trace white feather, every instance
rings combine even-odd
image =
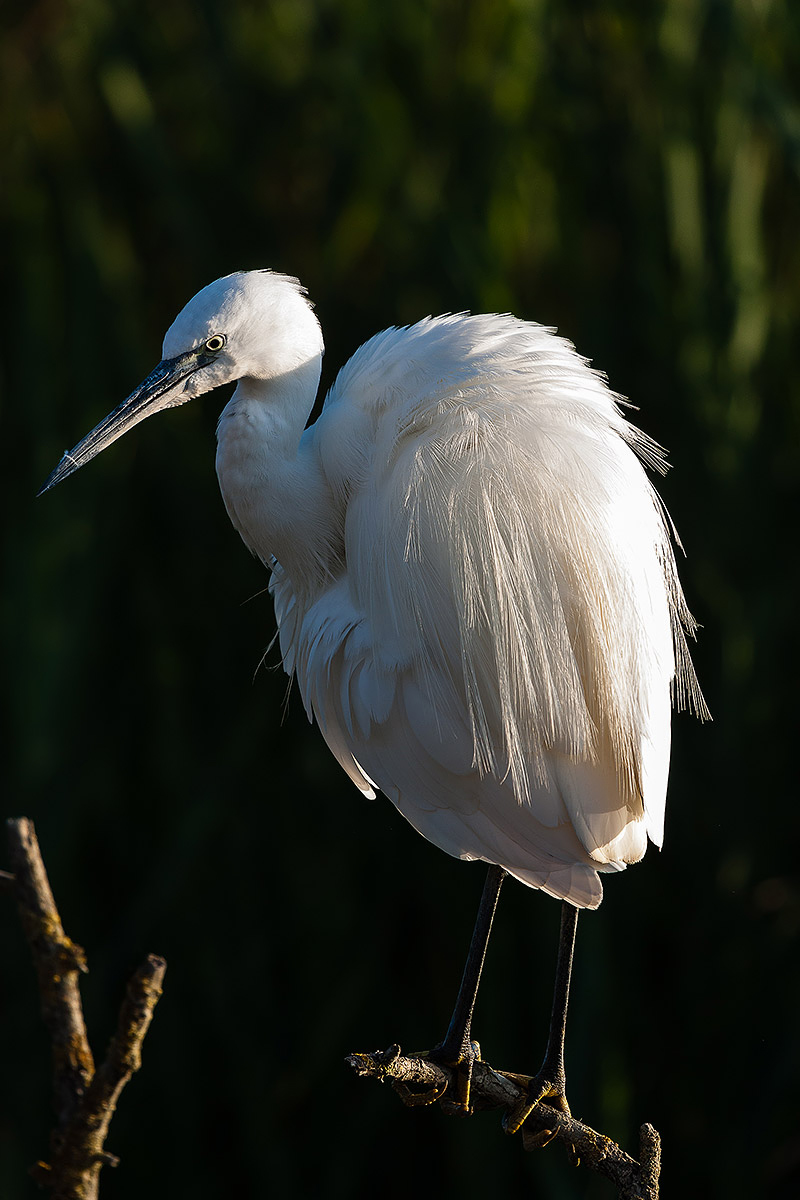
[[[599,875],[641,858],[648,837],[661,844],[669,757],[671,694],[704,712],[683,634],[694,629],[678,581],[668,518],[642,467],[665,470],[663,451],[624,419],[619,401],[565,340],[544,327],[509,316],[449,315],[382,332],[360,349],[339,374],[317,423],[303,432],[318,388],[323,345],[318,323],[298,281],[266,271],[234,273],[204,288],[181,312],[164,339],[164,360],[134,393],[64,457],[45,486],[53,486],[146,416],[225,383],[238,382],[219,422],[217,468],[226,509],[246,543],[270,568],[284,667],[297,678],[304,703],[342,767],[367,796],[378,786],[421,833],[450,854],[500,864],[524,882],[581,906],[597,906],[602,894]]]
[[[663,467],[661,451],[625,421],[610,390],[565,341],[539,326],[507,316],[458,315],[385,331],[360,348],[340,374],[304,447],[320,464],[332,511],[341,514],[339,563],[328,585],[304,595],[303,621],[286,619],[291,569],[280,567],[274,584],[285,666],[296,671],[302,694],[338,760],[364,791],[373,780],[420,832],[450,854],[500,863],[523,881],[582,905],[595,906],[602,895],[596,871],[619,869],[643,855],[648,835],[661,844],[669,753],[670,688],[677,674],[684,692],[698,697],[680,625],[689,624],[662,509],[637,456]]]

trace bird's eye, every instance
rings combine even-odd
[[[207,352],[215,353],[221,350],[225,344],[226,340],[225,335],[214,335],[206,341],[204,348]]]

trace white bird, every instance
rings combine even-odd
[[[576,908],[596,908],[602,897],[601,876],[642,858],[648,838],[661,845],[669,758],[671,695],[701,704],[683,633],[694,629],[678,580],[668,518],[641,464],[664,471],[664,452],[623,417],[618,399],[568,342],[545,327],[507,315],[447,315],[383,331],[360,348],[337,376],[317,423],[305,428],[319,385],[323,345],[319,323],[299,281],[268,270],[229,275],[199,291],[165,334],[162,362],[129,398],[63,458],[42,491],[59,482],[148,415],[237,380],[218,426],[217,472],[227,512],[248,547],[270,568],[283,662],[337,761],[366,796],[380,788],[419,832],[450,855],[492,864],[471,969],[442,1050],[446,1060],[471,1062],[469,1023],[491,918],[504,872],[567,902],[559,974],[562,984],[539,1091],[563,1105],[563,1035]]]

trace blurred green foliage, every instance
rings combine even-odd
[[[567,1060],[573,1110],[635,1150],[637,1124],[650,1119],[665,1137],[665,1195],[796,1197],[800,1172],[797,743],[797,484],[800,462],[797,333],[800,310],[800,7],[786,0],[409,0],[386,6],[365,0],[9,0],[0,47],[3,145],[3,714],[6,810],[34,817],[68,932],[85,946],[92,969],[83,989],[96,1051],[109,1036],[126,978],[148,950],[168,957],[167,988],[145,1047],[144,1069],[124,1095],[109,1144],[123,1164],[102,1176],[103,1197],[305,1195],[347,1197],[609,1196],[608,1185],[568,1166],[557,1149],[526,1157],[489,1115],[456,1123],[350,1077],[341,1060],[350,1049],[429,1044],[443,1034],[483,878],[424,844],[386,802],[361,800],[307,724],[277,665],[265,575],[233,535],[216,492],[212,455],[218,396],[144,426],[51,496],[32,498],[61,453],[122,399],[159,358],[159,338],[181,305],[203,284],[236,268],[268,265],[301,276],[315,299],[328,342],[325,381],[368,334],[434,311],[503,309],[559,327],[639,406],[641,427],[669,447],[676,468],[661,488],[688,550],[682,578],[702,628],[695,657],[715,724],[678,717],[665,850],[608,884],[602,910],[582,920]],[[559,910],[548,898],[508,885],[475,1026],[491,1062],[535,1070],[543,1048]],[[15,1200],[35,1194],[24,1169],[47,1152],[49,1064],[26,947],[10,907],[2,923],[0,1195]]]

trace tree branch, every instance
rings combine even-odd
[[[566,1145],[574,1162],[578,1159],[591,1169],[607,1177],[617,1188],[620,1200],[658,1200],[658,1183],[660,1171],[660,1138],[653,1126],[643,1125],[640,1131],[639,1163],[628,1155],[611,1139],[545,1103],[540,1103],[528,1116],[520,1131],[525,1149],[533,1149],[558,1139]],[[399,1046],[393,1045],[384,1051],[352,1054],[345,1060],[359,1075],[389,1082],[406,1105],[413,1106],[439,1103],[444,1112],[454,1115],[464,1111],[449,1098],[456,1095],[456,1070],[417,1056],[403,1056]],[[529,1077],[495,1070],[486,1062],[478,1061],[474,1064],[471,1085],[471,1110],[497,1109],[510,1112],[525,1094],[525,1084]]]
[[[31,820],[24,818],[7,821],[10,856],[14,872],[12,883],[6,875],[3,886],[14,893],[38,977],[42,1014],[50,1035],[53,1054],[53,1085],[56,1126],[51,1136],[51,1163],[40,1162],[31,1170],[38,1182],[51,1191],[55,1200],[97,1200],[100,1169],[106,1164],[115,1165],[118,1160],[103,1149],[109,1125],[124,1086],[140,1065],[141,1046],[160,994],[167,963],[157,956],[149,956],[129,982],[115,1034],[111,1039],[105,1060],[96,1071],[88,1040],[78,988],[79,974],[87,971],[84,952],[65,935],[53,897]]]
[[[53,1058],[53,1086],[55,1110],[61,1123],[69,1120],[76,1104],[94,1074],[94,1061],[87,1037],[78,987],[78,975],[87,971],[84,951],[70,940],[64,932],[45,870],[32,822],[25,818],[7,821],[10,860],[15,876],[15,893],[24,932],[32,953],[37,974],[42,1015],[50,1036]]]

